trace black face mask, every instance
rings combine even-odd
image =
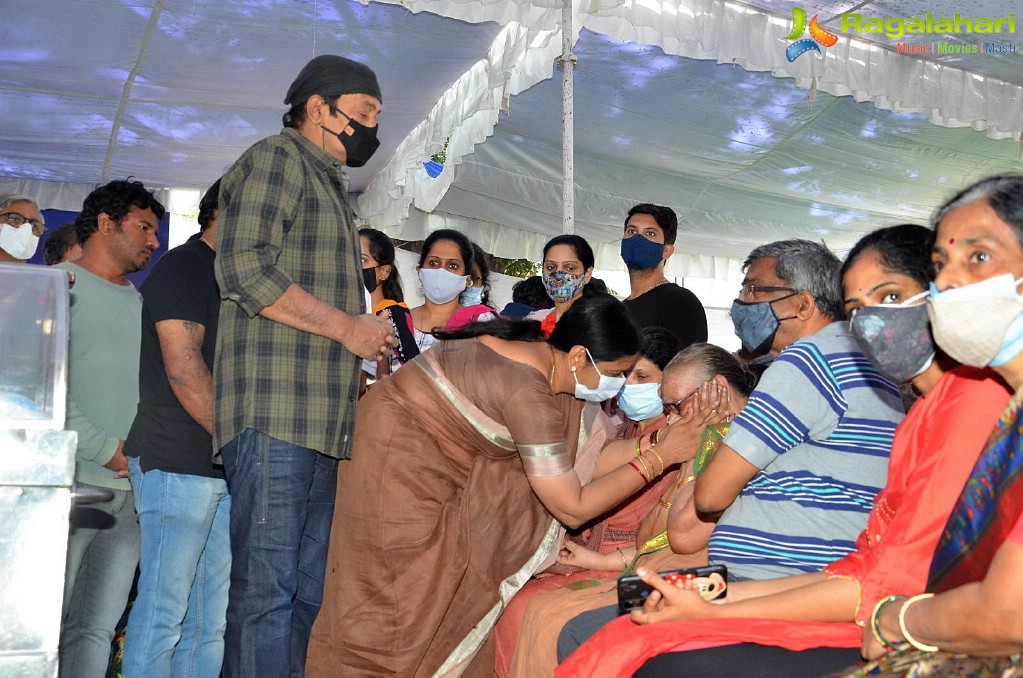
[[[376,266],[373,267],[363,268],[362,273],[364,284],[368,292],[372,294],[379,285],[379,282],[376,277]]]
[[[332,114],[335,110],[347,119],[346,127],[350,126],[353,131],[351,135],[345,134],[343,130],[336,133],[321,124],[321,129],[336,135],[346,150],[346,165],[350,167],[362,167],[373,155],[380,144],[377,135],[378,127],[366,127],[339,109],[331,107]]]

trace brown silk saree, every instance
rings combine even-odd
[[[506,601],[558,545],[556,524],[533,493],[525,475],[556,475],[570,469],[579,443],[582,402],[567,395],[552,395],[546,376],[531,367],[502,357],[475,339],[442,342],[370,391],[359,404],[353,458],[341,465],[321,611],[313,628],[306,670],[309,676],[376,676],[485,675],[494,669],[484,654],[470,665]]]

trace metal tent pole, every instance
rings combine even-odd
[[[561,29],[562,35],[562,54],[559,60],[563,72],[562,87],[562,100],[563,112],[562,129],[563,149],[562,153],[563,167],[563,233],[570,234],[575,233],[574,224],[574,92],[573,87],[574,67],[578,60],[573,51],[573,40],[574,36],[573,23],[573,0],[563,0]]]

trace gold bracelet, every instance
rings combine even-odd
[[[907,629],[905,621],[906,612],[910,606],[918,601],[934,597],[934,593],[924,593],[912,597],[906,600],[902,605],[899,611],[898,617],[900,629],[904,639],[916,649],[927,652],[936,652],[939,650],[938,646],[925,644],[920,642],[913,638]]]
[[[646,450],[654,455],[657,459],[660,465],[661,470],[658,475],[662,475],[664,473],[665,467],[663,460],[653,447],[651,447]]]
[[[637,459],[641,464],[646,472],[650,481],[656,478],[656,474],[654,472],[654,468],[651,462],[650,462],[641,455]]]
[[[621,558],[623,563],[624,569],[628,569],[629,565],[629,563],[621,548],[617,548],[616,550],[617,550]]]

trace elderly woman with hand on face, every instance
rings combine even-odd
[[[733,415],[743,407],[755,384],[755,375],[724,349],[703,343],[691,345],[675,356],[665,368],[659,392],[670,426],[652,441],[640,437],[640,450],[649,444],[663,455],[677,447],[685,459],[662,483],[658,502],[650,508],[641,522],[633,544],[602,553],[565,540],[559,563],[588,568],[591,578],[543,593],[529,603],[518,636],[509,676],[524,677],[551,675],[557,663],[557,640],[563,625],[578,614],[589,611],[600,612],[611,606],[607,618],[614,618],[617,576],[633,570],[638,564],[658,570],[706,565],[706,545],[713,525],[699,520],[691,508],[676,528],[686,532],[687,553],[676,553],[668,548],[668,511],[680,512],[689,504],[695,476],[720,443]],[[636,440],[616,442],[605,448],[601,458],[622,454],[619,460],[635,454]]]

